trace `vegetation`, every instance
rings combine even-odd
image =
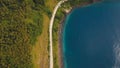
[[[72,1],[74,0],[69,0],[69,2],[68,3],[72,6],[76,6],[81,4],[82,3],[90,2],[91,3],[94,1],[92,0],[78,0]]]
[[[29,34],[28,36],[26,33],[26,31],[24,23],[20,22],[22,23],[20,24],[13,22],[3,21],[5,22],[0,23],[0,30],[1,28],[0,33],[1,31],[0,36],[0,49],[1,47],[0,51],[1,49],[0,53],[1,51],[0,56],[1,59],[0,64],[1,66],[0,67],[5,68],[9,68],[7,67],[11,68],[18,67],[16,68],[21,68],[21,67],[25,68],[29,67],[30,68],[32,67],[30,55],[30,52],[29,54],[31,47],[29,45],[28,40],[27,42]]]
[[[37,37],[37,41],[33,47],[32,52],[33,60],[32,61],[34,64],[34,68],[49,68],[49,34],[48,30],[49,28],[49,24],[51,17],[53,9],[57,3],[57,1],[55,0],[45,0],[45,6],[40,7],[42,8],[43,22],[43,26],[41,35]]]
[[[31,45],[35,44],[36,38],[36,37],[42,33],[43,22],[43,18],[41,8],[39,9],[36,8],[44,6],[44,0],[42,1],[43,0],[38,1],[40,0],[0,0],[0,67],[3,68],[33,68],[33,66],[31,54],[32,47]]]
[[[58,11],[56,15],[55,20],[53,27],[53,51],[54,55],[53,53],[54,61],[54,68],[60,68],[59,64],[59,60],[60,60],[58,57],[59,55],[58,51],[59,41],[58,42],[59,38],[59,32],[58,34],[59,30],[60,26],[59,28],[60,24],[60,22],[64,16],[64,13],[61,7],[59,10],[58,8]]]

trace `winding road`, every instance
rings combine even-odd
[[[49,32],[49,40],[50,44],[49,42],[50,49],[49,47],[50,52],[49,50],[50,54],[50,67],[48,68],[53,68],[53,45],[52,40],[53,42],[52,37],[52,29],[54,21],[55,16],[58,9],[61,5],[63,3],[68,0],[62,0],[59,2],[58,3],[54,9],[53,13],[52,14],[51,21],[50,19]]]

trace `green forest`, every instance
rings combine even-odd
[[[0,68],[32,68],[32,64],[31,60],[32,60],[30,52],[32,47],[32,44],[34,44],[36,40],[36,37],[42,33],[42,23],[43,25],[42,18],[42,14],[41,16],[42,11],[41,11],[44,5],[44,0],[0,0]]]

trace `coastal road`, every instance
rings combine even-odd
[[[52,40],[53,42],[52,37],[52,32],[53,24],[56,13],[58,9],[61,5],[63,3],[68,0],[62,0],[59,2],[58,3],[54,9],[53,13],[52,14],[51,21],[50,19],[49,32],[49,43],[50,41],[49,45],[50,43],[49,47],[50,45],[49,51],[50,49],[49,53],[50,51],[50,67],[48,68],[53,68],[53,45]]]

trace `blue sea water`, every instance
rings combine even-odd
[[[67,17],[65,21],[65,25],[63,30],[63,45],[64,63],[64,67],[67,68],[120,68],[120,2],[100,2],[102,3],[98,3],[83,7],[80,7],[73,10]]]

